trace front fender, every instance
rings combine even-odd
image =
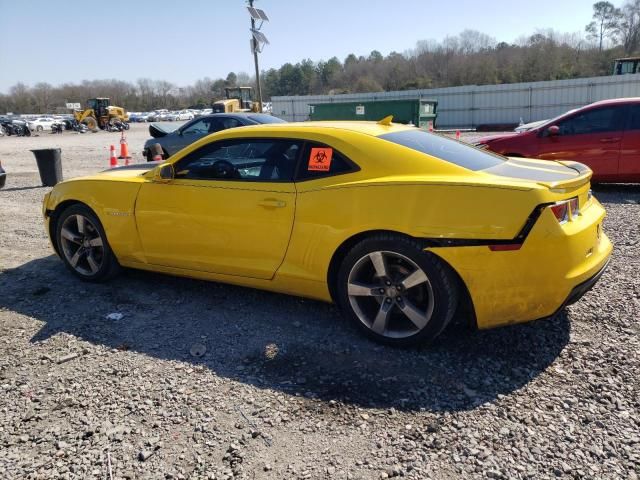
[[[135,218],[135,203],[141,183],[137,182],[121,182],[110,180],[84,179],[64,182],[57,184],[45,198],[43,208],[45,216],[49,218],[49,222],[55,222],[59,214],[64,210],[65,206],[74,203],[83,203],[93,210],[102,224],[107,236],[108,242],[117,258],[121,261],[131,260],[138,261],[145,261],[137,230]]]

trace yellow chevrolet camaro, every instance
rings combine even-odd
[[[457,309],[466,306],[479,329],[547,317],[576,300],[595,283],[606,266],[613,247],[601,228],[605,210],[590,193],[591,170],[579,163],[506,158],[412,127],[386,122],[313,122],[242,127],[209,135],[172,156],[168,161],[118,168],[57,184],[44,200],[44,216],[53,247],[69,269],[83,280],[97,281],[109,278],[122,266],[229,283],[336,302],[354,323],[375,339],[396,345],[430,341],[445,328]]]

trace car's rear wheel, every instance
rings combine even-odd
[[[424,251],[418,243],[409,238],[398,235],[377,235],[361,241],[344,258],[338,274],[338,302],[348,318],[368,335],[379,342],[401,346],[427,343],[434,339],[449,323],[454,314],[458,296],[456,284],[449,268],[434,255]]]
[[[87,207],[83,205],[77,204],[67,208],[58,216],[56,226],[56,242],[58,246],[58,250],[66,266],[77,276],[83,280],[96,282],[106,280],[114,276],[119,270],[119,265],[108,243],[105,232],[97,216]]]
[[[36,126],[36,131],[40,132],[43,131],[43,126],[39,125]]]

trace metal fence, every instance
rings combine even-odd
[[[289,121],[305,121],[309,119],[309,104],[374,100],[386,100],[427,97],[438,100],[438,118],[437,123],[439,128],[473,128],[483,124],[518,123],[522,120],[526,123],[533,121],[551,118],[567,111],[599,100],[624,97],[640,97],[640,74],[584,78],[578,79],[480,86],[476,85],[442,88],[354,94],[307,96],[281,96],[272,98],[272,110],[274,115]]]

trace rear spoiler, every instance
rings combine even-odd
[[[556,182],[538,182],[552,189],[558,188],[563,189],[573,189],[589,182],[593,173],[591,169],[582,163],[571,161],[558,161],[556,162],[574,170],[578,173],[578,176],[568,180],[564,180]]]

